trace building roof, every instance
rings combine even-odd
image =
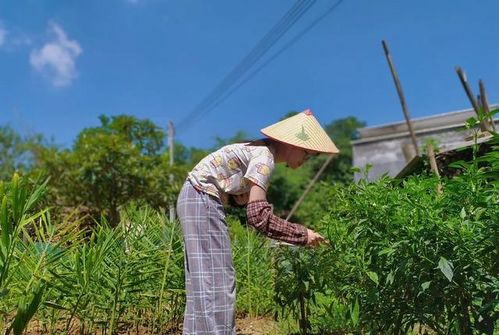
[[[426,117],[416,118],[411,119],[413,128],[416,135],[441,130],[464,127],[466,120],[476,115],[473,109],[466,109],[462,110],[438,114]],[[380,141],[393,138],[410,136],[406,121],[398,122],[362,128],[358,129],[359,139],[353,140],[352,145]],[[499,107],[499,105],[493,105],[489,108],[494,109]]]
[[[425,161],[420,157],[414,158],[415,153],[410,140],[410,135],[405,120],[394,123],[362,128],[358,130],[359,138],[352,141],[353,151],[353,165],[361,168],[361,172],[355,173],[354,179],[366,178],[373,181],[383,174],[387,174],[393,177],[405,176],[421,169]],[[451,153],[459,148],[467,147],[472,143],[471,136],[473,131],[465,127],[466,120],[477,116],[472,108],[457,111],[412,119],[412,126],[416,135],[416,140],[423,153],[423,146],[432,142],[437,145],[437,161],[440,154],[448,153],[442,156],[442,164],[444,165],[457,154]],[[487,142],[488,138],[480,138],[478,142]],[[496,128],[499,129],[499,119],[495,119]],[[499,105],[494,105],[489,108],[494,111]]]

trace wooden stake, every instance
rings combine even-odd
[[[438,169],[438,165],[436,161],[433,145],[430,143],[428,143],[427,148],[427,153],[430,164],[431,170],[437,177],[439,179],[440,179],[440,175]],[[437,186],[437,192],[438,194],[442,194],[442,186],[440,182],[439,182]]]
[[[306,188],[289,213],[286,218],[286,221],[290,221],[289,220],[297,209],[318,179],[334,157],[334,155],[330,155],[323,164],[314,177],[307,186]],[[294,245],[287,242],[279,241],[275,240],[271,240],[270,245],[272,246],[270,247],[281,246],[294,246]]]
[[[334,157],[334,155],[330,155],[323,164],[312,180],[310,182],[300,197],[294,205],[290,212],[286,217],[286,221],[288,221],[297,209],[311,189],[315,183],[332,160]]]
[[[480,78],[479,83],[480,95],[480,99],[483,110],[487,116],[490,112],[487,95],[483,81]],[[487,127],[489,130],[491,129],[495,131],[496,129],[493,117],[491,116],[490,118],[486,118],[487,124],[488,122]]]
[[[456,71],[463,87],[477,116],[480,117],[480,112],[478,104],[474,97],[473,93],[467,81],[466,75],[464,71],[458,66],[457,65],[456,70]],[[486,127],[485,123],[481,122],[480,123],[480,129],[483,131],[488,131],[487,127]]]
[[[415,151],[416,155],[420,155],[419,149],[417,143],[415,133],[413,129],[408,110],[407,106],[403,92],[402,87],[392,60],[386,41],[383,40],[382,43],[384,50],[392,75],[398,94],[400,102],[401,103],[404,115],[408,128],[412,141]]]

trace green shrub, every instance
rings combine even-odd
[[[498,242],[499,226],[499,190],[486,175],[490,168],[480,169],[472,162],[462,175],[451,180],[439,180],[430,176],[412,177],[400,185],[387,177],[370,184],[363,182],[343,188],[331,188],[329,196],[330,210],[323,222],[329,239],[334,243],[337,262],[329,280],[336,297],[348,300],[352,306],[357,302],[359,306],[360,328],[376,333],[405,333],[418,324],[422,324],[439,333],[457,333],[464,334],[481,333],[492,334],[499,315],[499,283],[498,272],[499,246]],[[438,194],[436,190],[439,181],[443,187],[443,194]]]

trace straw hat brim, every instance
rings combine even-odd
[[[310,110],[305,110],[305,111],[261,129],[262,134],[276,141],[304,149],[320,153],[333,154],[339,153],[338,149],[334,143],[321,126]]]

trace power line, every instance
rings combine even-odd
[[[198,104],[188,116],[179,124],[178,128],[183,129],[186,124],[195,122],[195,117],[199,115],[223,94],[257,61],[261,58],[264,53],[274,45],[277,41],[303,14],[315,1],[305,0],[298,0],[292,7],[252,50],[215,88],[202,102]]]
[[[223,92],[226,88],[230,87],[231,83],[236,80],[248,70],[263,54],[267,50],[277,41],[291,24],[303,10],[307,0],[298,0],[292,7],[269,32],[267,32],[263,39],[259,41],[255,47],[250,52],[222,81],[203,101],[207,104],[211,103],[210,99],[216,98],[216,95]]]
[[[298,0],[286,13],[278,22],[263,38],[241,62],[216,86],[214,90],[193,109],[178,125],[177,129],[184,129],[190,124],[192,124],[196,117],[203,113],[235,83],[281,38],[303,15],[314,4],[316,0]]]
[[[264,68],[268,65],[285,51],[293,45],[304,35],[313,28],[321,21],[334,11],[344,0],[338,0],[334,5],[330,7],[327,11],[317,18],[309,25],[286,44],[256,69],[252,72],[244,79],[238,84],[234,87],[206,111],[206,113],[216,108],[217,107],[233,94],[242,86],[250,80]]]

